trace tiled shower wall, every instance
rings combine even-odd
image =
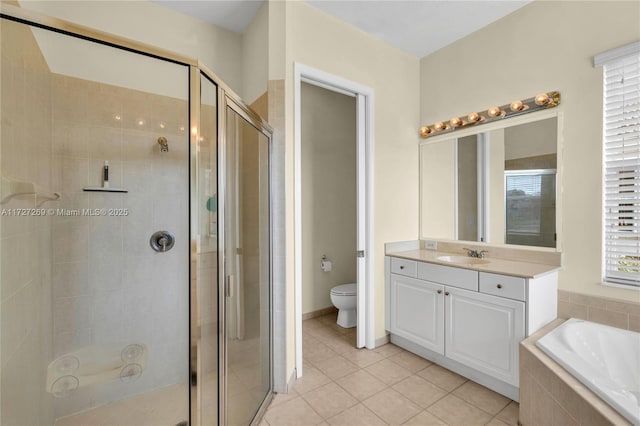
[[[1,285],[0,290],[0,351],[1,393],[0,422],[6,424],[48,425],[53,423],[52,398],[45,390],[46,367],[51,358],[51,290],[51,217],[15,216],[11,212],[19,208],[33,208],[37,205],[33,197],[18,197],[1,205],[0,228]],[[38,185],[43,192],[55,191],[51,184],[51,112],[50,71],[29,29],[19,24],[3,20],[1,26],[1,110],[0,169],[2,176]],[[55,207],[56,202],[49,202],[39,206],[43,208]]]
[[[72,216],[56,215],[53,219],[53,344],[55,357],[89,346],[102,350],[108,343],[123,347],[130,343],[144,343],[148,351],[147,365],[141,377],[133,382],[116,381],[89,386],[67,397],[56,400],[56,418],[156,388],[188,381],[188,263],[189,255],[188,204],[189,185],[188,126],[188,101],[180,100],[60,75],[52,74],[53,141],[53,186],[64,195],[59,207],[73,211],[84,209],[106,209],[106,215],[90,216]],[[174,234],[177,242],[171,251],[164,253],[153,252],[149,244],[150,237],[156,230],[166,230]],[[127,194],[83,192],[85,186],[102,186],[103,163],[109,161],[110,186],[128,189]],[[170,152],[162,153],[156,139],[161,136],[167,137]]]

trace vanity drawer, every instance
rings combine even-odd
[[[415,261],[391,257],[391,273],[415,278],[417,274],[417,262]]]
[[[465,289],[473,291],[478,291],[478,272],[472,270],[429,263],[420,262],[418,265],[418,278],[424,280],[446,285]]]
[[[523,301],[525,301],[525,279],[523,278],[490,273],[480,272],[479,282],[480,288],[480,292],[508,298]]]

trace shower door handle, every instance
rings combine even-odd
[[[234,285],[233,275],[228,275],[227,277],[226,275],[225,286],[225,296],[230,298],[233,297],[233,291]]]

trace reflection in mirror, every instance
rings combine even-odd
[[[494,244],[512,244],[545,247],[556,247],[556,207],[557,133],[557,117],[545,119],[454,139],[423,144],[420,148],[421,188],[421,238],[487,242]]]
[[[483,221],[479,220],[481,204],[477,203],[481,197],[477,197],[479,193],[478,182],[481,187],[482,177],[477,174],[483,170],[478,165],[478,150],[482,145],[480,135],[472,135],[457,139],[457,202],[456,221],[457,233],[456,238],[461,240],[476,241],[483,241],[484,235],[482,227]]]
[[[506,237],[506,244],[513,244],[549,247],[555,247],[555,170],[551,169],[543,170],[523,170],[505,171],[506,185],[506,213],[505,217]]]

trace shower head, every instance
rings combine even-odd
[[[168,146],[168,142],[166,138],[164,137],[159,137],[157,141],[160,146],[160,151],[163,152],[168,152],[169,150]]]

